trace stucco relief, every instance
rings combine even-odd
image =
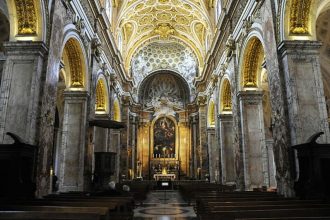
[[[145,91],[144,96],[144,102],[146,109],[154,112],[154,116],[156,117],[160,115],[166,115],[175,116],[177,111],[181,111],[184,107],[184,101],[183,97],[184,95],[182,91],[180,91],[180,86],[174,77],[168,74],[162,74],[162,75],[155,77],[151,82],[148,87]]]

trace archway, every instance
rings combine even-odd
[[[85,170],[91,168],[85,167],[90,162],[85,159],[86,135],[87,117],[86,113],[87,109],[87,94],[86,90],[87,86],[86,79],[86,59],[80,42],[76,37],[72,37],[66,40],[62,54],[60,74],[58,86],[57,101],[57,107],[59,112],[60,124],[60,138],[58,146],[58,169],[56,173],[59,178],[59,191],[77,191],[82,190],[84,186],[89,184],[91,180],[91,176],[87,178],[84,176]],[[91,156],[87,159],[91,160]]]
[[[175,153],[171,152],[169,157],[165,159],[172,171],[174,172],[174,166],[177,170],[177,178],[183,178],[188,174],[189,166],[190,142],[187,109],[187,105],[189,101],[189,88],[185,80],[178,74],[171,71],[158,71],[151,74],[140,83],[138,101],[141,106],[139,114],[140,122],[138,126],[137,147],[137,164],[141,164],[137,173],[142,173],[142,176],[146,179],[152,179],[153,175],[156,171],[157,167],[160,162],[160,157],[163,155],[161,151],[154,154],[154,139],[153,139],[155,128],[154,126],[158,118],[168,118],[173,121],[176,127],[175,132]]]
[[[221,180],[223,184],[235,184],[236,179],[235,170],[235,156],[233,146],[233,126],[232,103],[232,98],[231,87],[230,82],[227,76],[223,78],[223,79],[220,85],[220,92],[219,115],[219,121],[220,143],[221,169],[222,173]]]
[[[46,33],[47,29],[46,27],[45,2],[38,0],[6,0],[8,7],[8,11],[10,15],[10,40],[14,41],[19,40],[25,41],[28,40],[37,41],[41,41],[46,42]]]
[[[265,69],[265,55],[262,42],[258,37],[252,35],[252,37],[247,41],[242,58],[241,77],[241,91],[239,94],[239,98],[241,113],[241,126],[243,137],[243,150],[244,172],[244,179],[246,189],[250,190],[254,188],[260,188],[264,186],[270,187],[270,180],[275,174],[274,167],[269,164],[273,164],[272,141],[272,135],[270,129],[271,110],[269,96],[269,88],[267,76],[267,72]],[[267,148],[271,149],[268,152]]]
[[[215,128],[216,126],[216,110],[215,103],[213,98],[210,98],[208,106],[207,119],[207,135],[208,151],[209,157],[208,155],[209,162],[208,160],[209,168],[209,180],[212,182],[216,181],[217,183],[219,179],[219,148],[216,142]]]

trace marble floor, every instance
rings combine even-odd
[[[177,190],[160,190],[158,191],[152,191],[148,194],[147,198],[142,205],[138,206],[134,211],[134,220],[193,220],[197,219],[194,211],[193,206],[189,206],[181,197]]]

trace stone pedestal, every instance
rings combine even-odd
[[[319,49],[322,43],[310,41],[296,41],[284,41],[279,45],[280,58],[282,63],[286,89],[289,118],[290,135],[291,139],[291,145],[305,143],[310,136],[317,132],[323,131],[325,134],[318,140],[329,143],[330,139],[326,107],[322,77],[319,60]]]
[[[259,91],[246,91],[238,93],[240,106],[241,118],[241,123],[243,151],[244,174],[245,186],[246,190],[251,190],[256,187],[259,188],[263,186],[267,186],[267,179],[265,173],[267,173],[267,167],[263,159],[263,155],[266,150],[264,127],[263,115],[262,98],[263,93]]]
[[[12,140],[5,135],[6,132],[13,132],[22,138],[30,144],[37,144],[38,138],[38,117],[40,113],[40,93],[42,90],[43,83],[42,74],[44,62],[44,56],[47,51],[46,46],[41,42],[25,42],[8,42],[4,43],[7,57],[1,79],[0,112],[0,143],[8,143]]]
[[[59,175],[60,185],[59,190],[63,192],[64,191],[80,191],[84,189],[84,184],[85,176],[84,178],[85,162],[86,140],[86,131],[87,100],[88,96],[87,92],[81,91],[65,91],[64,94],[64,109],[63,130],[61,148],[60,169]]]
[[[223,184],[235,184],[236,179],[235,170],[235,155],[233,147],[233,116],[228,114],[222,114],[217,118],[219,118],[220,140],[220,145],[221,167],[221,171],[222,175],[221,180]]]

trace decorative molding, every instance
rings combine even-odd
[[[197,98],[197,102],[198,106],[205,106],[207,102],[207,96],[205,95],[199,95]]]
[[[166,23],[161,23],[163,24],[159,24],[155,29],[154,32],[160,36],[160,39],[168,39],[170,35],[173,35],[175,31],[175,30],[170,24]]]

